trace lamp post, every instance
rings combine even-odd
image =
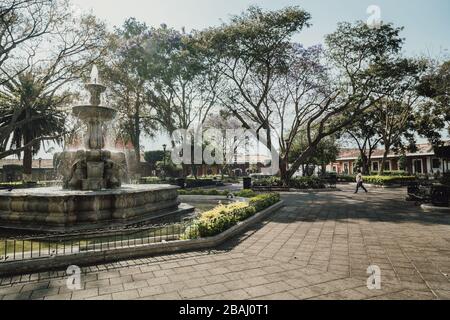
[[[162,145],[163,149],[163,178],[165,181],[166,176],[165,172],[166,168],[166,149],[167,145],[165,144]]]
[[[39,163],[39,168],[38,177],[38,181],[42,180],[41,179],[41,168],[42,158],[40,158],[38,159]]]

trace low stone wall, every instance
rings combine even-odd
[[[10,275],[32,273],[57,269],[64,269],[71,265],[84,266],[99,264],[154,255],[194,250],[213,248],[219,245],[225,241],[241,233],[253,224],[260,221],[275,211],[283,207],[284,203],[281,201],[241,222],[220,234],[212,237],[189,240],[181,240],[166,242],[143,245],[139,245],[131,247],[106,250],[95,252],[88,252],[69,255],[56,256],[49,258],[35,259],[0,263],[0,275]]]

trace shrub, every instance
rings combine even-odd
[[[395,170],[393,171],[384,171],[383,176],[400,176],[400,177],[404,176],[408,176],[407,172],[403,170]]]
[[[278,177],[271,177],[267,178],[257,179],[253,181],[253,186],[262,187],[273,187],[282,186],[282,183],[280,178]]]
[[[324,180],[318,177],[297,177],[290,180],[289,186],[296,189],[322,189],[326,187]]]
[[[367,183],[378,185],[388,185],[399,184],[403,185],[416,180],[417,178],[414,176],[366,176],[362,179]]]
[[[322,189],[326,187],[324,180],[318,177],[296,177],[291,179],[289,183],[289,187],[297,189]],[[253,186],[258,187],[281,187],[283,184],[279,177],[269,177],[271,178],[260,179],[253,182]]]
[[[444,173],[440,181],[442,181],[440,182],[444,185],[450,186],[450,173]]]
[[[269,194],[261,194],[257,196],[250,199],[249,204],[250,205],[254,207],[255,207],[256,211],[258,212],[280,201],[280,195],[277,193],[271,193]]]
[[[196,189],[179,189],[178,191],[179,195],[221,195],[225,196],[228,195],[228,191],[226,190],[220,191],[222,190],[212,189],[202,189],[198,188]]]
[[[337,181],[340,182],[355,182],[356,176],[350,175],[338,175],[337,177]]]
[[[226,196],[233,192],[231,192],[227,190],[207,189],[202,189],[198,188],[196,189],[179,189],[178,191],[179,195],[211,195]],[[257,195],[257,193],[251,190],[241,190],[234,193],[233,194],[234,196],[239,197],[249,198],[253,197]]]
[[[252,190],[241,190],[233,194],[236,196],[239,197],[249,198],[257,196],[257,193]]]
[[[272,194],[262,194],[252,198],[248,203],[244,202],[238,202],[226,205],[220,205],[211,210],[204,212],[187,227],[184,234],[181,238],[184,239],[193,239],[201,237],[207,237],[216,235],[226,230],[239,222],[244,220],[258,212],[276,203],[280,200],[279,194],[274,193]]]

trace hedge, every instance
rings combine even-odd
[[[324,180],[318,177],[296,177],[291,179],[289,183],[289,188],[302,189],[321,189],[326,188],[326,184]],[[279,187],[283,185],[282,180],[278,177],[271,177],[269,178],[261,179],[253,181],[253,186],[258,187]]]
[[[253,197],[257,195],[257,193],[251,190],[242,190],[235,192],[231,192],[227,190],[207,189],[179,189],[178,191],[179,195],[210,195],[227,196],[230,194],[232,194],[237,197],[243,197],[248,198]]]
[[[370,184],[379,185],[391,185],[398,184],[403,185],[417,180],[417,177],[413,176],[363,176],[363,181]]]
[[[231,227],[253,215],[256,213],[265,209],[280,201],[280,195],[276,193],[271,193],[269,194],[262,194],[251,198],[249,202],[238,202],[226,205],[220,205],[211,210],[204,212],[187,227],[184,234],[181,238],[184,239],[193,239],[214,236],[223,232]]]

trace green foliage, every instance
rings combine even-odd
[[[195,189],[179,189],[178,192],[181,195],[217,195],[224,196],[228,195],[229,192],[226,190],[220,190],[220,191],[216,189],[205,189],[197,188]]]
[[[407,176],[407,172],[403,170],[395,170],[393,171],[384,171],[383,174],[385,176]]]
[[[289,184],[289,188],[302,189],[322,189],[326,187],[324,180],[318,177],[313,176],[309,177],[295,177],[290,179]],[[266,179],[260,179],[253,182],[253,186],[258,187],[280,187],[284,185],[280,177],[271,177]]]
[[[254,207],[255,207],[256,211],[258,212],[266,208],[271,206],[276,203],[280,201],[280,194],[278,193],[270,193],[268,194],[261,194],[257,196],[250,199],[249,204]]]
[[[338,175],[337,177],[337,181],[340,182],[355,182],[356,176],[352,175]]]
[[[326,186],[324,180],[318,177],[310,176],[312,177],[296,177],[290,180],[290,187],[297,189],[324,189]]]
[[[164,161],[160,161],[156,162],[156,168],[162,172],[163,170],[164,172],[166,177],[170,177],[175,178],[180,176],[182,171],[182,167],[180,165],[176,165],[172,162],[166,159],[166,162],[164,166]]]
[[[405,169],[406,171],[407,163],[407,158],[405,154],[402,154],[399,159],[398,163],[400,170],[404,171]]]
[[[241,190],[232,194],[236,195],[234,196],[240,197],[249,198],[257,196],[257,193],[251,190]]]
[[[371,184],[378,185],[394,185],[399,184],[403,185],[409,182],[411,182],[417,180],[417,177],[413,176],[364,176],[363,178],[364,182]]]
[[[186,229],[185,233],[182,237],[182,239],[191,239],[214,236],[223,232],[233,226],[258,212],[267,208],[280,201],[280,195],[275,193],[269,194],[262,194],[250,199],[249,203],[242,202],[234,203],[227,205],[220,205],[209,211],[203,213]]]
[[[450,84],[450,59],[440,64],[432,61],[428,74],[422,77],[420,83],[417,87],[417,93],[421,96],[428,98],[420,104],[420,107],[415,114],[416,118],[416,128],[418,133],[426,137],[435,144],[438,144],[441,140],[441,132],[446,126],[450,133],[450,129],[450,100],[449,96]]]
[[[58,143],[62,143],[62,135],[65,131],[65,115],[61,110],[70,99],[70,95],[66,93],[62,95],[47,92],[48,88],[41,82],[40,78],[43,74],[28,72],[18,76],[14,81],[7,81],[0,92],[0,130],[4,130],[8,133],[8,128],[11,124],[14,129],[10,135],[0,135],[0,152],[5,150],[8,143],[11,143],[11,149],[18,149],[34,141],[36,141],[25,151],[34,154],[38,153],[41,147],[41,138],[48,136],[52,136],[55,138],[47,139]],[[23,166],[31,166],[30,162]],[[31,156],[28,160],[31,162]]]
[[[308,158],[303,161],[303,164],[312,165],[319,165],[328,164],[336,160],[339,153],[339,147],[336,140],[334,136],[330,136],[323,139],[318,143],[313,152]],[[310,146],[307,140],[307,136],[304,132],[300,132],[294,142],[289,155],[289,160],[291,163],[301,156],[301,154]]]
[[[197,188],[199,189],[179,189],[178,191],[180,195],[210,195],[227,196],[232,193],[235,197],[241,197],[248,198],[253,197],[257,195],[257,193],[251,190],[242,190],[235,192],[231,192],[227,190],[207,189],[203,189]]]
[[[252,182],[253,186],[258,187],[281,187],[283,184],[280,178],[275,176],[273,177],[272,177],[260,179],[255,180]]]
[[[151,165],[153,167],[155,167],[157,162],[165,160],[164,159],[164,151],[162,150],[153,150],[151,151],[147,151],[144,153],[144,157],[145,161]],[[166,160],[170,159],[170,155],[168,151],[166,151]]]
[[[166,183],[171,180],[170,178],[165,181],[164,181],[159,177],[153,176],[149,176],[151,177],[141,177],[140,179],[140,183],[143,184],[157,184]]]
[[[441,184],[445,185],[450,186],[450,173],[444,173],[440,181],[441,183]]]

